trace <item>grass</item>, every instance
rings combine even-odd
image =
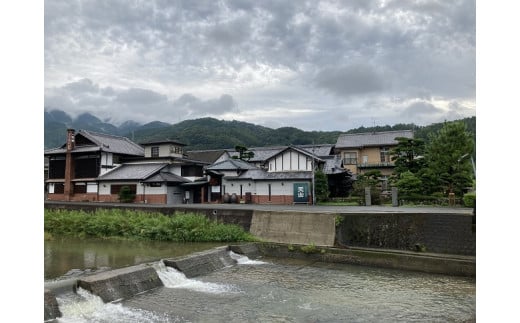
[[[238,225],[224,224],[209,220],[203,215],[189,213],[170,216],[159,213],[154,213],[139,211],[111,209],[99,209],[92,213],[83,211],[71,210],[56,210],[46,209],[44,213],[44,225],[45,237],[68,236],[83,238],[91,237],[98,238],[110,238],[138,240],[149,240],[183,242],[224,242],[257,241],[255,237]]]

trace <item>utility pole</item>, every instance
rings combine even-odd
[[[315,149],[314,142],[313,140],[312,155],[313,155],[312,158],[312,205],[316,205],[315,188]]]

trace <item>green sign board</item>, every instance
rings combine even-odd
[[[294,198],[294,203],[308,203],[309,191],[309,184],[307,183],[294,183],[294,192],[293,190]]]

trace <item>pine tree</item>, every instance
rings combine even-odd
[[[452,192],[458,196],[462,196],[464,190],[472,185],[473,173],[471,162],[471,157],[474,153],[474,143],[471,134],[467,131],[466,126],[463,122],[451,122],[444,125],[437,134],[431,135],[429,143],[426,149],[426,157],[427,169],[423,172],[422,181],[428,188],[430,192],[441,192],[445,194]]]

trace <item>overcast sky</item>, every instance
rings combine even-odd
[[[44,102],[46,109],[61,109],[74,116],[87,111],[116,125],[129,119],[144,123],[156,120],[171,123],[208,116],[226,120],[240,120],[274,128],[291,126],[306,130],[345,131],[356,127],[402,123],[428,124],[474,116],[476,107],[476,44],[475,1],[376,1],[362,0],[340,1],[257,1],[235,0],[181,1],[160,0],[128,1],[44,0]]]

